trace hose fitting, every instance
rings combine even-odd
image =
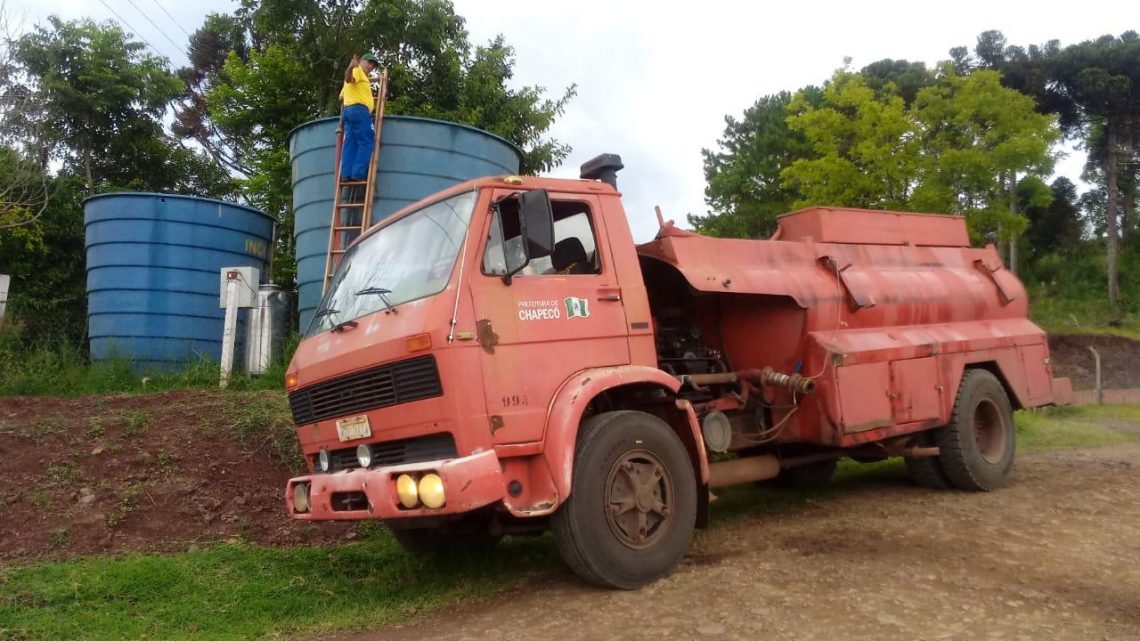
[[[778,372],[771,367],[767,367],[762,370],[761,381],[764,385],[783,387],[802,395],[810,395],[814,393],[815,389],[815,381],[804,377],[797,373],[791,375]]]

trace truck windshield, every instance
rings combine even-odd
[[[380,310],[394,308],[404,303],[436,294],[446,286],[463,242],[476,200],[476,192],[472,190],[433,204],[408,215],[368,236],[347,251],[335,272],[328,289],[305,335],[310,336]]]

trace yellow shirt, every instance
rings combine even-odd
[[[369,79],[363,70],[359,66],[352,69],[353,82],[344,82],[340,95],[343,101],[345,107],[357,104],[362,104],[366,106],[370,112],[374,110],[374,99],[371,90]]]

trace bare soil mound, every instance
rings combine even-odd
[[[283,488],[298,462],[289,455],[292,435],[283,394],[275,392],[229,393],[177,391],[142,395],[120,395],[71,399],[26,397],[0,398],[0,537],[0,559],[143,551],[174,551],[221,540],[239,539],[269,545],[314,544],[356,536],[352,524],[306,524],[286,518]]]
[[[1095,385],[1095,359],[1088,347],[1094,347],[1100,354],[1102,371],[1102,386],[1107,389],[1120,389],[1140,387],[1140,341],[1118,336],[1102,335],[1075,334],[1071,335],[1054,335],[1049,338],[1050,350],[1054,366],[1054,376],[1071,378],[1075,389],[1093,389]]]

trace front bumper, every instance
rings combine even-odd
[[[286,490],[286,507],[291,518],[302,520],[334,520],[395,519],[463,513],[503,500],[506,493],[501,467],[494,450],[490,450],[460,458],[369,469],[357,469],[334,473],[320,473],[293,478],[288,482]],[[396,478],[405,473],[422,473],[435,472],[443,481],[446,503],[438,509],[422,507],[407,509],[400,504],[396,494]],[[363,509],[335,509],[334,494],[363,493],[367,498],[367,507]],[[309,483],[311,509],[305,513],[296,513],[293,501],[294,487],[300,483]]]

